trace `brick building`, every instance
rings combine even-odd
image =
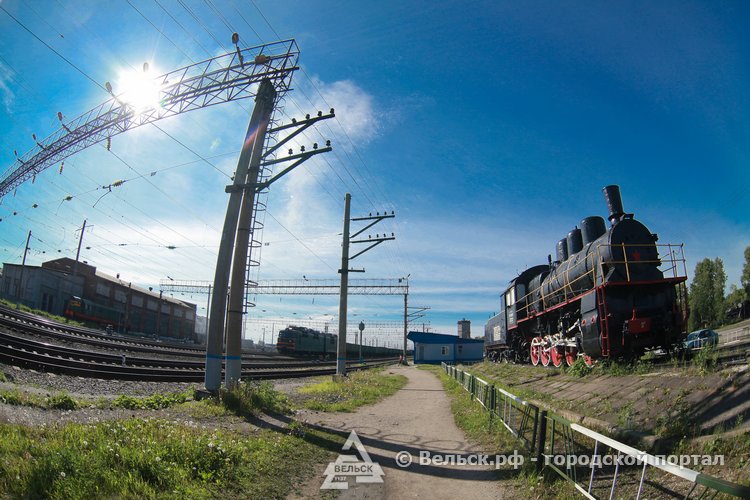
[[[41,267],[24,266],[21,280],[21,265],[4,264],[0,293],[6,299],[17,300],[31,307],[62,315],[67,300],[75,296],[93,304],[118,311],[119,321],[114,327],[123,332],[143,333],[179,339],[193,339],[195,330],[196,305],[171,297],[163,296],[158,292],[134,286],[130,283],[97,270],[94,266],[68,258],[61,258],[42,263]]]

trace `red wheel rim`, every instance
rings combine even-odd
[[[594,362],[593,358],[587,355],[584,355],[583,357],[585,362],[587,366],[593,366]]]
[[[562,365],[564,357],[563,353],[561,352],[559,348],[555,347],[554,347],[550,350],[550,354],[552,363],[555,367],[559,367]]]
[[[572,366],[575,362],[577,358],[577,349],[574,347],[566,347],[565,352],[565,359],[567,366]]]
[[[531,361],[534,366],[538,366],[540,359],[540,345],[538,344],[533,344],[533,342],[530,348],[530,355]]]
[[[540,346],[540,352],[541,362],[544,367],[549,366],[550,360],[550,351],[545,349],[544,346]]]

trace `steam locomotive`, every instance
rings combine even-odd
[[[282,354],[293,355],[321,356],[335,358],[337,353],[337,335],[319,332],[310,328],[295,326],[290,326],[279,332],[277,343],[277,351]],[[379,357],[397,356],[402,352],[397,349],[362,345],[361,349],[362,357],[366,358]],[[347,359],[359,359],[360,346],[352,343],[346,343]]]
[[[489,359],[525,363],[560,366],[564,363],[571,366],[580,355],[589,365],[598,359],[634,358],[649,350],[660,348],[669,349],[682,341],[688,316],[685,261],[682,245],[657,244],[658,237],[631,214],[624,213],[619,186],[611,185],[603,189],[609,212],[610,227],[606,229],[604,219],[598,216],[588,217],[557,243],[555,262],[549,255],[547,264],[528,268],[511,281],[501,298],[501,312],[490,319],[485,326],[486,354]]]

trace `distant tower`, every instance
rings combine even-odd
[[[465,319],[458,321],[458,334],[459,338],[466,339],[471,339],[471,324],[470,320]]]

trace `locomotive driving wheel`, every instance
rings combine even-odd
[[[565,350],[565,360],[568,367],[572,366],[575,362],[577,358],[578,353],[576,348],[574,347],[566,347]]]
[[[551,358],[550,351],[551,350],[546,348],[543,344],[539,346],[540,350],[540,356],[542,365],[546,367],[549,366]]]
[[[540,361],[540,352],[542,347],[538,340],[540,339],[536,338],[532,340],[530,348],[530,357],[532,365],[537,366]]]
[[[583,359],[584,357],[584,361],[587,366],[592,367],[594,364],[594,359],[589,356],[584,354]]]
[[[562,364],[565,356],[561,349],[563,348],[556,347],[552,347],[549,352],[553,366],[559,368]]]

